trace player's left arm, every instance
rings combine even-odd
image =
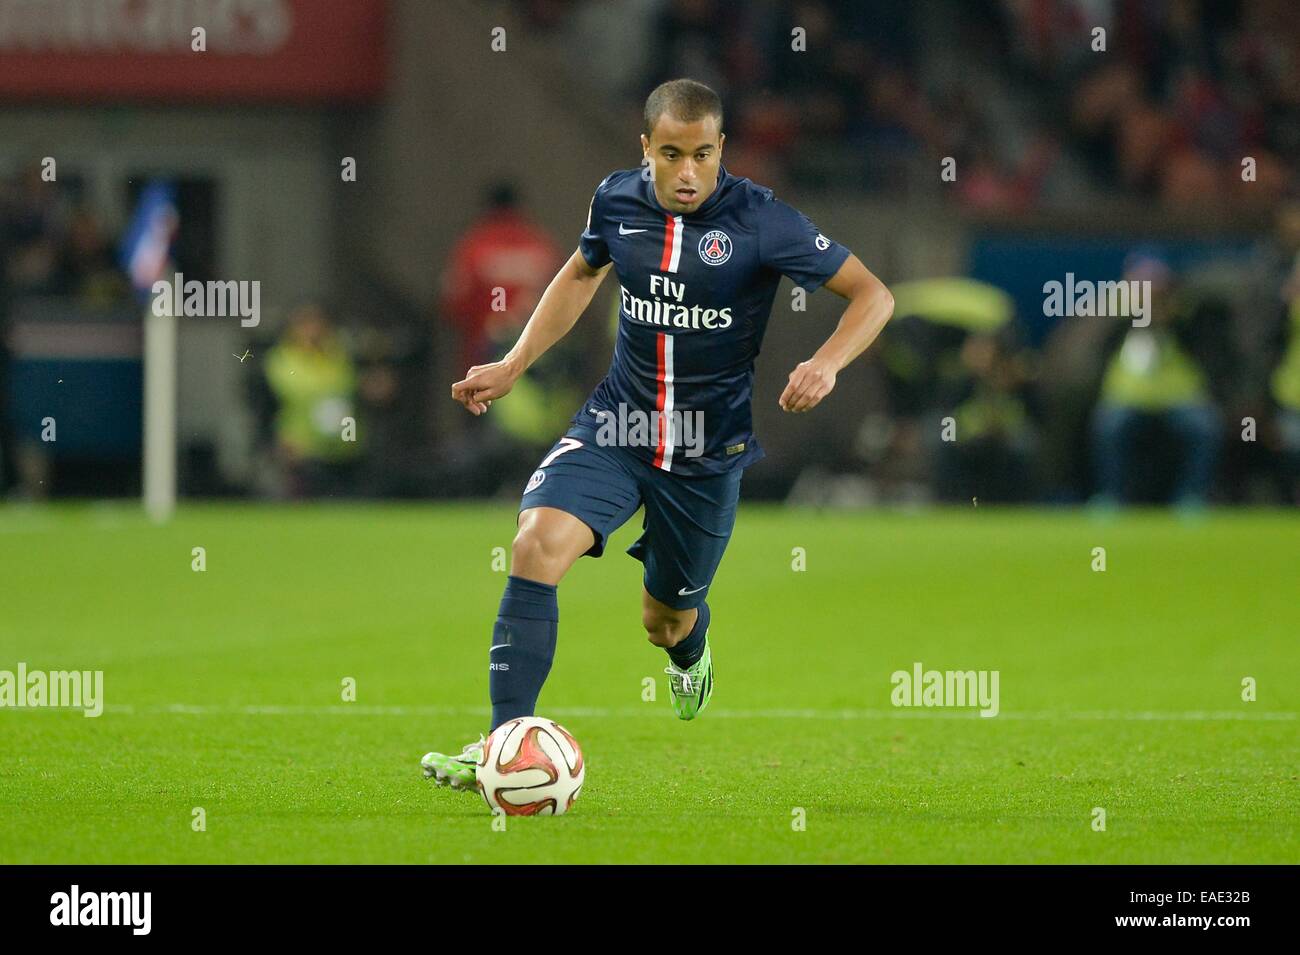
[[[894,298],[884,284],[866,268],[856,255],[850,254],[833,276],[825,282],[824,287],[850,301],[835,331],[810,359],[800,363],[790,375],[788,383],[779,399],[780,406],[787,412],[799,413],[811,410],[834,388],[838,372],[865,351],[878,335],[894,312]]]

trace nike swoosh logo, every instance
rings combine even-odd
[[[512,645],[509,644],[503,644],[499,645],[494,645],[490,647],[490,652],[493,650],[507,647]]]
[[[692,590],[688,590],[684,588],[679,589],[679,596],[688,596],[704,589],[709,585],[703,585],[705,586],[698,587]]]
[[[619,235],[627,235],[648,231],[645,229],[627,229],[620,221],[619,228]]]

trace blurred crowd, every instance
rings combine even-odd
[[[952,196],[969,208],[1006,212],[1083,203],[1091,197],[1148,196],[1172,207],[1267,208],[1294,187],[1300,151],[1300,23],[1289,0],[951,0],[930,4],[820,0],[734,4],[719,0],[635,0],[615,5],[593,0],[519,0],[520,9],[534,24],[553,31],[580,30],[585,56],[573,66],[584,74],[606,70],[590,87],[617,95],[628,109],[639,106],[647,90],[667,79],[688,75],[718,88],[728,108],[729,162],[743,174],[771,185]],[[628,33],[649,37],[641,57],[625,48]],[[943,158],[955,159],[955,179],[946,185],[938,176]],[[628,58],[641,64],[632,76],[622,72]],[[602,43],[620,55],[601,56]]]
[[[1028,344],[1023,323],[980,304],[999,292],[974,282],[919,281],[898,286],[899,307],[876,354],[887,397],[882,410],[868,417],[858,460],[877,486],[916,489],[910,497],[958,503],[989,502],[1090,503],[1105,510],[1133,503],[1167,503],[1191,511],[1213,502],[1300,505],[1300,203],[1290,202],[1278,209],[1273,230],[1234,271],[1253,285],[1245,298],[1190,271],[1175,271],[1157,246],[1139,245],[1129,253],[1120,280],[1145,283],[1150,290],[1147,318],[1087,315],[1058,319],[1038,346]]]
[[[49,181],[44,166],[34,164],[16,175],[0,181],[0,308],[7,300],[28,295],[59,295],[90,308],[106,308],[123,303],[129,297],[129,284],[113,258],[113,242],[91,205],[82,199],[77,183]]]

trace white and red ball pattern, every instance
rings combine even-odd
[[[537,717],[522,717],[507,721],[493,731],[486,741],[476,771],[477,788],[490,809],[510,815],[557,815],[566,812],[578,797],[585,773],[582,751],[574,737],[553,720]]]

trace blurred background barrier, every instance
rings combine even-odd
[[[177,318],[177,474],[180,494],[191,497],[517,497],[523,481],[608,363],[618,282],[610,277],[573,333],[481,421],[448,400],[450,382],[509,347],[556,268],[577,244],[593,189],[610,171],[638,165],[641,104],[654,83],[684,74],[715,86],[726,104],[726,168],[774,188],[895,288],[900,308],[876,347],[841,376],[836,392],[813,416],[784,416],[775,404],[787,373],[829,334],[843,302],[825,291],[804,303],[783,283],[758,368],[755,422],[770,456],[746,475],[745,495],[846,506],[899,501],[1300,504],[1300,192],[1300,20],[1282,0],[1141,4],[1055,0],[915,3],[525,0],[235,0],[225,3],[0,0],[0,489],[17,498],[141,493],[142,320],[149,302],[134,291],[122,248],[147,184],[169,182],[177,215],[165,270],[201,283],[259,282],[261,311],[255,325],[219,316]],[[1148,282],[1152,320],[1052,314],[1044,285],[1068,280]]]

